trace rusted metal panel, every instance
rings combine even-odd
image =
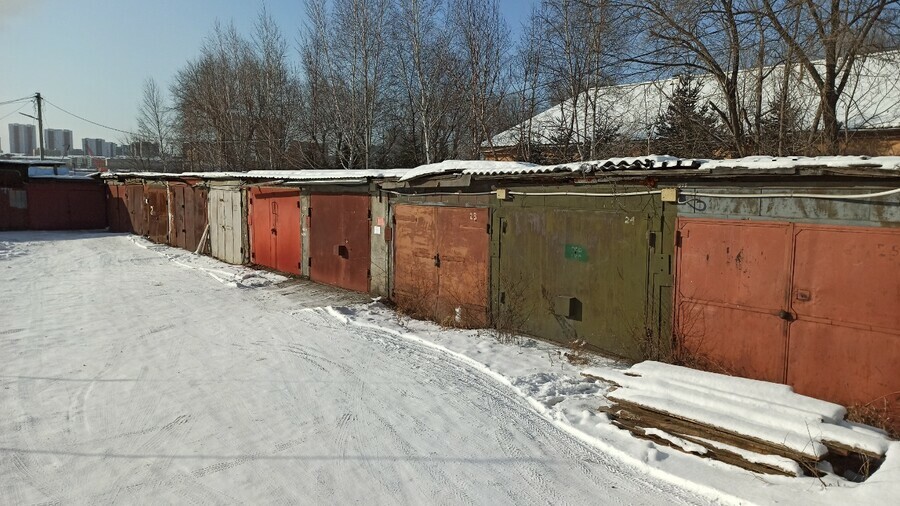
[[[301,243],[300,236],[301,222],[299,200],[299,190],[278,188],[254,187],[249,192],[248,220],[250,235],[250,247],[251,261],[256,264],[268,267],[283,272],[297,275],[301,275]]]
[[[369,292],[369,270],[371,257],[370,226],[370,196],[366,194],[310,194],[309,221],[310,248],[309,255],[309,270],[311,280],[360,292]]]
[[[192,251],[196,250],[208,221],[207,190],[202,187],[180,182],[169,182],[171,201],[172,228],[169,237],[170,245]]]
[[[249,249],[247,242],[247,213],[245,207],[244,192],[238,186],[216,186],[210,188],[208,195],[208,214],[210,226],[210,251],[212,256],[226,262],[234,264],[242,264],[246,262]]]
[[[110,232],[132,232],[126,194],[124,185],[112,183],[108,183],[106,187],[107,217]]]
[[[798,319],[815,319],[837,325],[857,325],[891,330],[900,333],[900,229],[892,229],[861,227],[821,227],[797,225],[794,232],[795,252],[791,306]]]
[[[488,309],[489,301],[489,210],[484,208],[460,208],[438,207],[434,209],[437,215],[436,226],[438,285],[438,297],[435,317],[436,321],[450,323],[455,326],[478,328],[488,325],[489,315]]]
[[[436,208],[430,206],[398,205],[393,208],[393,216],[395,224],[393,237],[394,247],[394,265],[393,298],[401,309],[411,315],[419,318],[436,319],[438,287],[438,271],[435,265],[437,252],[436,223]]]
[[[490,216],[489,209],[434,206],[398,205],[394,207],[394,299],[403,310],[413,315],[449,325],[474,328],[486,326],[489,322],[489,278]]]
[[[788,308],[792,240],[790,224],[724,220],[678,219],[679,247],[677,256],[676,295],[677,316],[676,335],[687,353],[712,369],[769,381],[784,382],[788,327],[784,313]]]
[[[164,244],[168,242],[169,226],[168,193],[165,186],[152,184],[146,184],[144,190],[144,194],[146,218],[146,231],[144,235],[150,240],[157,243]]]
[[[850,406],[867,406],[878,409],[886,408],[892,420],[899,420],[900,411],[900,333],[865,329],[831,324],[826,322],[799,320],[791,324],[787,383],[793,387],[798,393]]]
[[[28,204],[27,193],[24,188],[6,187],[0,188],[0,230],[23,230],[28,228]]]
[[[139,235],[147,235],[147,206],[144,195],[144,184],[132,183],[124,185],[124,188],[129,217],[130,227],[130,232]]]
[[[791,307],[795,321],[791,324],[787,382],[801,393],[849,405],[863,404],[892,406],[895,418],[900,414],[900,285],[900,229],[860,227],[833,227],[797,225],[794,232],[795,246]]]
[[[35,230],[80,230],[105,228],[107,227],[105,185],[99,182],[63,181],[48,180],[44,181],[31,180],[26,185],[29,206],[28,211],[29,228]]]
[[[787,222],[773,223],[726,220],[683,219],[679,219],[680,240],[676,295],[678,336],[692,355],[711,368],[748,377],[790,384],[800,393],[844,404],[883,403],[898,414],[900,383],[900,311],[900,229],[868,227],[840,227]]]

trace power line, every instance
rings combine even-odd
[[[20,106],[20,107],[13,111],[1,117],[0,116],[0,120],[2,120],[19,112],[20,111],[29,104],[25,103]]]
[[[59,106],[51,102],[45,98],[43,98],[43,101],[58,110],[64,113],[83,121],[99,127],[125,134],[130,135],[137,136],[140,135],[130,131],[124,130],[99,123],[88,119],[66,110]]]
[[[20,99],[11,100],[0,102],[0,106],[25,101],[29,101],[34,99],[33,95],[28,97],[18,98]]]

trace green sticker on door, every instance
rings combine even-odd
[[[587,250],[583,246],[572,244],[565,244],[565,258],[569,260],[573,260],[583,262],[588,262],[588,255]]]

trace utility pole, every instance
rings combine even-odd
[[[37,101],[38,125],[39,132],[40,154],[40,159],[45,160],[44,138],[43,128],[42,113],[42,100],[41,95],[38,91],[35,95],[36,103]]]

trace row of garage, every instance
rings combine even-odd
[[[208,253],[230,263],[251,263],[328,284],[392,299],[404,312],[456,327],[494,327],[569,344],[582,343],[593,349],[628,358],[674,359],[722,372],[790,384],[800,393],[847,404],[875,403],[897,412],[900,384],[900,202],[900,172],[879,165],[878,160],[848,160],[847,166],[785,163],[762,170],[728,166],[706,169],[696,163],[656,166],[623,161],[554,169],[480,169],[478,163],[412,178],[403,171],[212,174],[180,177],[120,175],[108,176],[111,229],[137,233],[193,251],[206,231]]]
[[[0,230],[59,230],[98,229],[107,227],[107,216],[105,210],[106,197],[103,186],[89,178],[54,175],[54,166],[34,167],[29,163],[0,159]]]

